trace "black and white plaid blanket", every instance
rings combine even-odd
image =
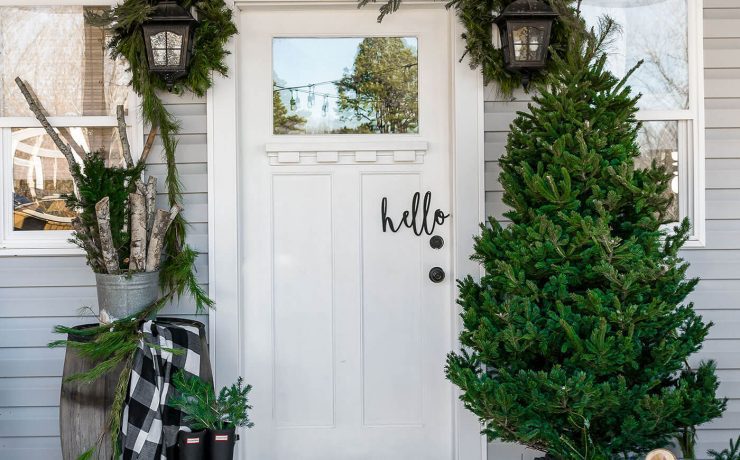
[[[168,398],[174,390],[171,384],[171,379],[177,371],[182,370],[189,374],[206,378],[200,375],[201,363],[201,345],[198,327],[187,323],[145,321],[142,326],[143,336],[134,359],[126,404],[124,408],[121,427],[123,455],[123,460],[162,460],[174,458],[173,452],[179,431],[191,431],[182,425],[182,412],[167,405]],[[180,354],[169,350],[183,350]]]

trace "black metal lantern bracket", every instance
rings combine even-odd
[[[175,80],[187,74],[193,48],[194,35],[198,22],[187,10],[172,0],[164,0],[156,5],[153,14],[141,25],[147,54],[148,68],[151,73],[159,74],[165,81],[170,90]]]
[[[558,15],[548,4],[538,0],[517,0],[507,6],[494,21],[499,31],[505,70],[522,75],[522,85],[527,88],[532,73],[544,69],[547,62],[552,25]]]

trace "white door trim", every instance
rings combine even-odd
[[[216,309],[210,312],[210,349],[216,383],[219,387],[233,382],[240,374],[242,344],[240,311],[243,297],[241,290],[240,242],[243,237],[239,225],[241,187],[238,176],[240,169],[238,127],[239,117],[238,76],[241,63],[236,61],[238,37],[227,44],[230,53],[226,60],[230,70],[229,78],[215,76],[213,87],[208,94],[208,172],[209,254],[209,291],[216,304]],[[460,37],[462,27],[454,14],[450,14],[452,36],[451,61],[456,64],[450,70],[454,88],[449,106],[455,108],[452,117],[452,200],[454,213],[453,242],[454,272],[458,278],[468,275],[480,277],[480,265],[469,260],[473,245],[472,236],[478,233],[478,224],[485,219],[484,165],[484,100],[482,80],[479,71],[470,69],[466,61],[458,62],[464,51],[464,44]],[[480,435],[480,427],[475,417],[463,408],[456,392],[451,399],[454,409],[454,444],[456,460],[486,460],[486,439]],[[354,2],[314,1],[237,2],[226,0],[234,9],[234,17],[238,19],[239,9],[277,7],[335,6],[339,4],[354,6]],[[460,320],[453,321],[454,337],[459,334]],[[450,304],[456,305],[454,297]]]

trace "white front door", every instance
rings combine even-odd
[[[253,427],[241,444],[249,460],[449,460],[453,458],[453,391],[444,374],[445,355],[453,348],[454,275],[451,271],[451,113],[450,13],[438,6],[409,7],[377,24],[375,11],[344,8],[247,9],[241,13],[239,61],[242,263],[244,301],[242,319],[244,377],[252,384]]]

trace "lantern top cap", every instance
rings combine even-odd
[[[559,15],[553,10],[551,6],[544,2],[539,0],[517,0],[508,5],[494,21],[498,24],[508,19],[555,19]]]
[[[151,20],[173,22],[191,21],[195,22],[196,21],[189,12],[175,1],[169,0],[165,0],[160,2],[156,5],[152,14],[149,19]]]

